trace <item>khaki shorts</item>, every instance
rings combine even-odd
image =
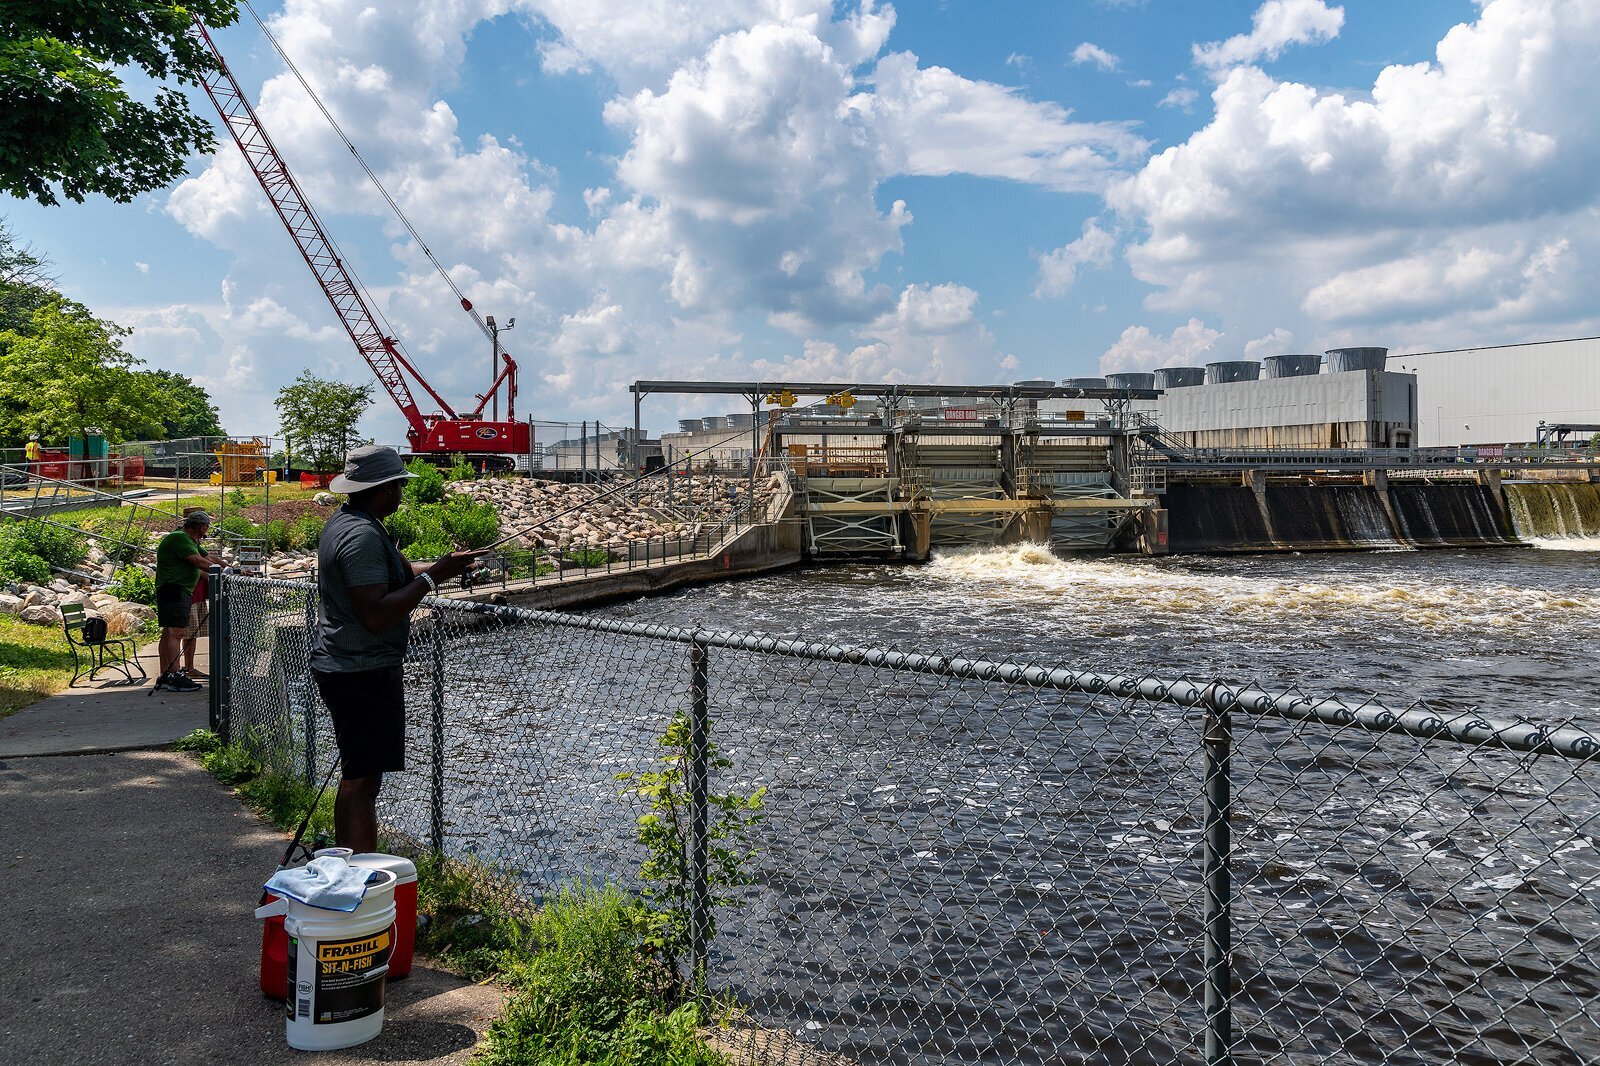
[[[205,599],[197,602],[191,602],[187,627],[185,633],[185,639],[192,639],[207,635],[209,615],[209,604]]]

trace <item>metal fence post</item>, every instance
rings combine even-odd
[[[1205,708],[1203,742],[1204,755],[1203,854],[1204,898],[1205,1063],[1209,1066],[1232,1066],[1231,1049],[1231,880],[1229,867],[1231,847],[1231,728],[1228,705],[1231,695],[1214,689]]]
[[[690,881],[689,952],[694,985],[696,991],[704,991],[706,984],[706,962],[709,916],[708,855],[708,645],[697,639],[690,645],[691,693],[687,786],[689,791],[690,819],[687,864]]]
[[[316,688],[311,673],[310,659],[311,645],[316,633],[318,618],[316,592],[308,590],[305,597],[304,615],[307,654],[305,664],[302,702],[304,706],[304,781],[307,787],[315,787],[317,782]]]
[[[211,680],[208,690],[208,714],[210,731],[220,736],[222,731],[222,681],[227,652],[222,643],[219,604],[221,597],[221,566],[213,565],[207,568],[207,604],[208,618],[207,627],[208,651]]]
[[[445,838],[444,819],[444,686],[445,682],[443,612],[436,609],[433,614],[433,654],[431,676],[431,762],[430,801],[430,847],[435,859],[442,858]]]
[[[224,745],[230,744],[232,740],[231,718],[232,714],[231,697],[231,607],[232,593],[221,590],[215,606],[215,631],[216,639],[213,648],[220,650],[220,663],[213,662],[211,685],[214,690],[218,709],[216,734]]]

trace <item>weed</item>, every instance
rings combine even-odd
[[[124,565],[116,571],[109,589],[111,594],[122,600],[148,605],[155,605],[155,580],[152,572],[140,566]]]

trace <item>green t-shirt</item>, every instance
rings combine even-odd
[[[201,575],[200,569],[187,561],[189,556],[203,554],[198,544],[185,530],[180,529],[165,536],[158,544],[156,556],[155,582],[158,587],[165,584],[177,584],[191,595]]]

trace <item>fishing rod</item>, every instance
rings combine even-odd
[[[514,531],[484,548],[474,550],[474,554],[487,553],[517,538],[539,529],[557,519],[590,506],[612,496],[661,476],[665,471],[659,470],[637,476],[597,495],[550,515],[530,525]],[[740,431],[684,456],[684,460],[692,464],[693,460],[734,441],[744,438],[744,432]],[[826,397],[800,408],[798,413],[809,411],[819,406],[826,406],[829,402]],[[860,384],[836,391],[833,396],[852,392]]]

